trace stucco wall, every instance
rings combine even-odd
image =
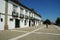
[[[20,21],[20,28],[29,27],[29,21],[28,19],[26,26],[25,24],[25,20],[23,19],[21,20]],[[22,22],[22,20],[23,20],[23,21]]]
[[[8,16],[8,28],[11,29],[15,29],[15,19],[12,18],[12,16]],[[9,19],[14,19],[12,21]]]
[[[4,30],[4,26],[5,18],[4,20],[5,16],[3,15],[1,15],[2,21],[2,23],[0,19],[0,30]]]
[[[12,15],[13,7],[14,6],[10,3],[8,3],[8,14],[11,15]]]
[[[5,1],[4,0],[0,0],[0,13],[5,13]]]

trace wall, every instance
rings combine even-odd
[[[10,3],[8,3],[8,14],[11,15],[12,15],[13,7],[14,6]]]
[[[15,19],[13,18],[11,17],[13,16],[8,16],[8,29],[15,29]],[[14,19],[12,21],[9,19]]]
[[[30,27],[29,26],[29,20],[27,20],[27,24],[25,26],[25,20],[24,19],[20,19],[20,28]]]
[[[14,5],[9,2],[8,5],[8,29],[14,29],[15,27],[15,19],[13,18],[12,17],[13,6]],[[10,21],[10,19],[13,19],[13,21]]]
[[[4,20],[5,16],[6,15],[0,15],[0,30],[3,30],[4,29],[4,25],[5,19]],[[0,13],[4,13],[3,14],[5,13],[5,1],[4,0],[0,0]],[[2,17],[3,21],[1,23],[1,19]]]
[[[0,30],[4,30],[4,26],[5,18],[4,20],[5,16],[6,15],[1,15],[1,18],[3,19],[2,23],[0,19]]]
[[[5,13],[5,1],[4,0],[0,0],[0,13]]]

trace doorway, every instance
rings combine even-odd
[[[31,21],[29,21],[29,28],[31,25]]]
[[[20,20],[16,19],[15,20],[15,28],[19,28],[20,26]]]

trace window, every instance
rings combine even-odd
[[[13,21],[12,17],[11,19],[10,17],[10,21]]]
[[[13,4],[13,8],[12,15],[14,17],[18,17],[18,12],[17,14],[16,10],[18,6],[14,5]]]
[[[17,11],[16,10],[18,6],[14,5],[13,6],[13,11]]]
[[[28,19],[28,17],[29,16],[25,15],[25,18]]]
[[[20,8],[20,13],[23,14],[23,8]]]
[[[1,22],[3,22],[3,18],[1,18]]]
[[[25,25],[27,25],[27,20],[25,20]]]
[[[28,13],[31,14],[31,12]]]
[[[31,12],[29,12],[29,16],[31,16]]]
[[[24,18],[24,15],[22,14],[20,14],[20,18]]]
[[[14,17],[18,17],[18,13],[17,12],[13,10],[12,13],[13,18]]]
[[[28,10],[26,10],[26,15],[28,12]]]
[[[13,9],[15,9],[19,6],[13,5]]]
[[[23,19],[21,19],[21,22],[23,22]]]

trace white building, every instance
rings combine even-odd
[[[34,11],[35,10],[30,9],[24,5],[18,2],[18,0],[7,0],[9,1],[5,0],[0,0],[0,30],[2,30],[6,29],[6,25],[5,27],[6,23],[8,25],[7,28],[8,29],[23,28],[26,27],[39,26],[41,23],[41,16]],[[7,3],[6,4],[6,2],[7,2]],[[8,4],[8,5],[7,6],[7,4]],[[6,15],[6,13],[7,13],[7,14]]]

